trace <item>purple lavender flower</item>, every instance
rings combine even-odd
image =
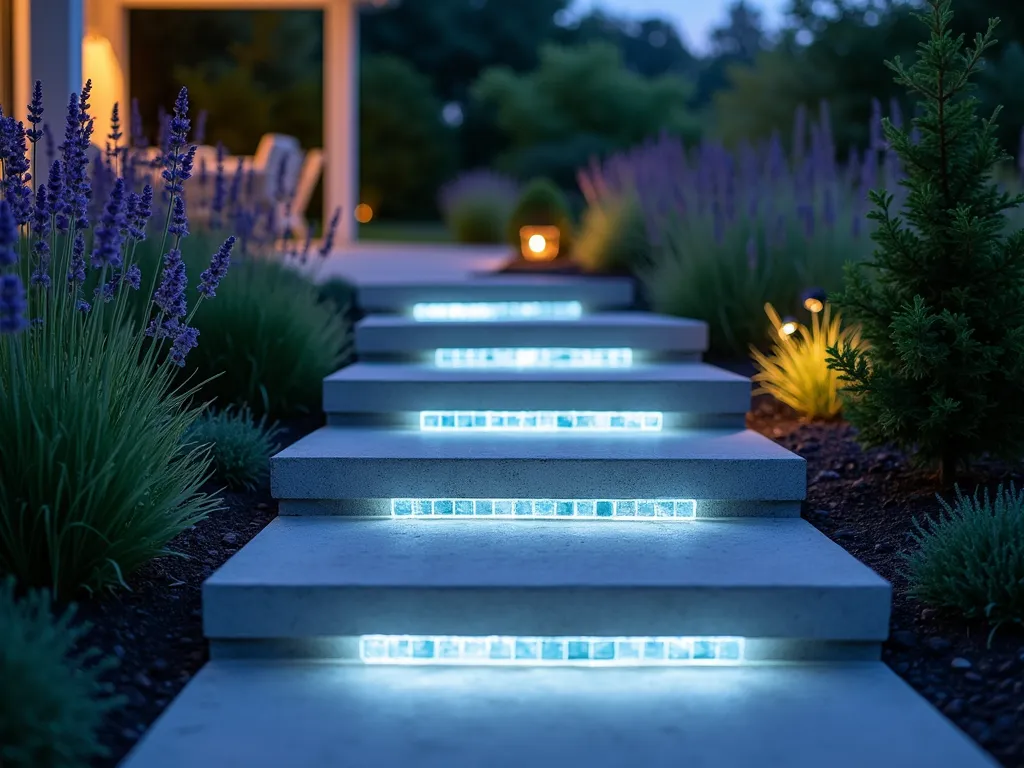
[[[179,249],[172,249],[164,256],[161,282],[154,294],[153,300],[165,319],[183,318],[187,311],[185,293],[187,286],[187,272]]]
[[[84,283],[86,276],[86,265],[84,256],[85,250],[85,240],[82,232],[77,232],[73,242],[72,253],[72,257],[69,266],[69,271],[67,277],[69,283],[74,286]]]
[[[325,258],[329,255],[333,248],[337,229],[340,221],[341,211],[340,207],[335,209],[327,229],[319,251],[321,258]]]
[[[132,264],[126,272],[121,272],[117,274],[102,286],[98,287],[95,292],[96,296],[106,303],[114,299],[118,285],[126,284],[134,290],[139,290],[141,283],[141,271],[138,265]]]
[[[82,115],[78,94],[72,94],[69,98],[62,151],[62,167],[64,174],[61,196],[58,211],[61,231],[66,231],[72,221],[80,228],[88,227],[88,221],[84,218],[89,200],[83,189],[88,186],[88,159],[81,139],[82,129],[81,125]]]
[[[31,179],[29,172],[30,168],[24,124],[11,117],[0,117],[0,163],[3,167],[3,177],[0,187],[5,198],[9,203],[13,214],[18,225],[26,224],[30,220],[32,211],[32,192],[27,182]]]
[[[17,223],[15,219],[10,205],[6,200],[0,199],[0,267],[11,266],[17,262],[18,255],[17,251],[18,237]]]
[[[28,325],[25,316],[28,307],[25,288],[19,275],[15,274],[2,274],[0,278],[0,334],[8,334],[20,332]]]
[[[189,351],[197,347],[199,331],[195,328],[183,325],[179,329],[175,336],[169,356],[169,360],[179,367],[183,367]]]
[[[121,177],[115,181],[95,234],[94,245],[91,259],[92,267],[96,269],[108,267],[117,268],[122,265],[122,230],[127,229],[124,210],[124,200],[125,194],[124,181]]]
[[[170,222],[167,230],[170,235],[180,239],[189,236],[188,221],[186,214],[184,198],[180,196],[175,196]]]
[[[83,314],[87,314],[91,311],[92,307],[89,303],[83,299],[78,299],[76,302],[76,310]]]
[[[39,185],[37,189],[36,202],[33,217],[33,253],[36,258],[36,266],[30,278],[30,284],[48,288],[51,283],[49,271],[51,251],[48,239],[51,229],[51,215],[46,185]]]
[[[134,290],[138,291],[140,289],[141,281],[141,270],[137,264],[132,264],[127,271],[122,277],[122,281],[127,284]]]
[[[216,290],[228,271],[231,261],[231,252],[237,239],[233,236],[229,236],[224,242],[212,258],[209,267],[201,273],[201,282],[197,289],[199,293],[211,298],[216,297]]]
[[[169,125],[169,141],[171,147],[184,147],[188,142],[188,136],[191,125],[188,115],[189,106],[187,89],[182,86],[175,101],[172,118]]]
[[[27,139],[34,144],[43,136],[43,130],[40,126],[44,110],[42,97],[43,99],[42,85],[41,81],[37,80],[34,85],[31,101],[28,107],[28,121],[33,127],[26,132]]]
[[[152,186],[146,183],[140,196],[134,201],[135,205],[129,223],[129,235],[140,242],[146,239],[148,223],[152,215],[152,208],[154,192]]]

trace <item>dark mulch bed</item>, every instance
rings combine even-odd
[[[911,549],[911,520],[938,512],[935,475],[910,468],[903,456],[892,450],[861,451],[854,440],[854,430],[847,424],[801,424],[792,412],[769,398],[757,398],[747,425],[807,459],[809,489],[803,517],[893,584],[894,599],[890,639],[883,649],[883,658],[902,678],[990,752],[1007,768],[1024,768],[1024,632],[1012,627],[999,630],[988,647],[989,627],[925,607],[906,595],[907,584],[901,573],[901,554]],[[961,488],[971,493],[978,484],[994,488],[1001,482],[1015,481],[1020,487],[1024,469],[986,462],[975,467],[970,475],[960,479]]]
[[[107,654],[119,657],[120,665],[108,678],[127,704],[108,717],[100,736],[111,755],[93,763],[95,768],[114,768],[207,659],[207,645],[202,632],[201,589],[202,582],[276,517],[277,505],[266,489],[256,493],[223,493],[224,508],[171,541],[170,549],[186,556],[159,558],[128,578],[129,591],[121,590],[98,601],[80,604],[78,617],[94,625],[88,641]],[[289,444],[324,424],[321,416],[282,423],[281,445]]]

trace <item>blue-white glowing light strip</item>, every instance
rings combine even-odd
[[[577,320],[583,315],[582,304],[577,301],[515,301],[513,302],[458,302],[416,303],[413,308],[413,318],[418,321],[493,321],[516,320]]]
[[[396,499],[391,499],[391,515],[397,518],[468,518],[563,519],[619,519],[660,521],[673,520],[694,520],[696,500],[652,499],[630,500],[565,500],[543,499],[428,499]]]
[[[628,348],[546,348],[513,347],[509,348],[443,348],[435,350],[435,365],[440,368],[499,369],[589,369],[630,368],[633,363],[633,350]]]
[[[739,664],[745,659],[744,637],[557,637],[492,636],[488,637],[387,635],[367,635],[360,638],[360,659],[368,664],[410,665],[569,666],[670,666]]]
[[[568,431],[632,431],[653,432],[662,431],[663,414],[659,412],[589,411],[420,411],[420,430],[425,431],[510,431],[514,432],[533,431],[549,432]]]

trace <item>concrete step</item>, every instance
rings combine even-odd
[[[748,515],[797,515],[806,489],[806,461],[751,430],[688,430],[615,434],[425,432],[417,430],[358,427],[324,427],[291,445],[271,459],[272,494],[282,502],[281,514],[391,514],[391,498],[462,499],[695,499],[697,517]]]
[[[413,280],[360,284],[358,288],[358,304],[367,313],[386,313],[407,314],[416,303],[579,301],[586,312],[621,309],[628,309],[634,303],[634,284],[629,278],[600,278],[581,276],[525,275],[491,275],[449,279],[432,282]]]
[[[276,640],[394,635],[566,637],[701,637],[724,636],[757,640],[862,643],[876,647],[888,634],[890,585],[802,519],[626,523],[622,522],[474,520],[342,520],[331,517],[279,517],[204,583],[204,629],[211,640]]]
[[[665,670],[402,668],[309,663],[214,661],[205,666],[122,764],[123,768],[354,768],[405,766],[420,768],[564,768],[571,765],[592,768],[866,768],[995,768],[996,763],[880,662]]]
[[[355,328],[356,350],[360,359],[410,359],[432,362],[437,349],[490,348],[572,348],[632,349],[636,363],[650,359],[667,360],[696,360],[708,348],[707,326],[703,322],[639,312],[610,312],[588,315],[576,320],[520,320],[485,322],[418,321],[404,315],[370,315],[359,322]]]
[[[424,410],[501,410],[658,411],[676,413],[735,416],[736,426],[740,428],[751,401],[750,380],[702,363],[685,363],[641,365],[626,369],[587,370],[571,369],[555,370],[531,369],[518,371],[449,369],[423,364],[377,363],[360,362],[337,371],[324,380],[324,409],[332,423],[340,423],[342,415],[408,413]]]

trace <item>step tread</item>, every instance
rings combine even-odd
[[[995,762],[881,663],[667,670],[403,668],[313,663],[218,661],[207,663],[122,764],[122,768],[364,768],[368,766],[416,766],[420,768],[562,768],[569,765],[608,768],[636,765],[646,768],[906,768],[995,768]]]
[[[520,588],[524,589],[601,588],[763,588],[888,588],[888,583],[802,519],[749,519],[685,522],[459,520],[341,520],[330,517],[278,517],[206,581],[213,587],[244,585],[446,589],[453,588]]]
[[[637,461],[663,462],[732,460],[737,461],[767,461],[805,465],[803,459],[756,432],[751,430],[693,429],[653,433],[603,434],[524,433],[514,434],[460,432],[447,434],[424,432],[412,429],[382,429],[371,427],[322,427],[276,454],[272,462],[279,464],[296,460],[319,459],[481,460],[597,460],[611,463]]]
[[[493,382],[541,382],[566,383],[611,382],[626,384],[635,383],[672,382],[749,383],[749,379],[705,363],[693,362],[637,364],[628,368],[585,369],[486,369],[440,368],[430,364],[418,363],[357,362],[337,371],[325,379],[325,384],[365,382],[426,382],[430,383]]]
[[[891,594],[888,583],[801,519],[672,522],[461,520],[342,520],[330,517],[284,517],[276,519],[204,584],[205,628],[209,637],[242,639],[336,637],[370,634],[559,635],[714,635],[832,641],[879,642],[887,636]]]

